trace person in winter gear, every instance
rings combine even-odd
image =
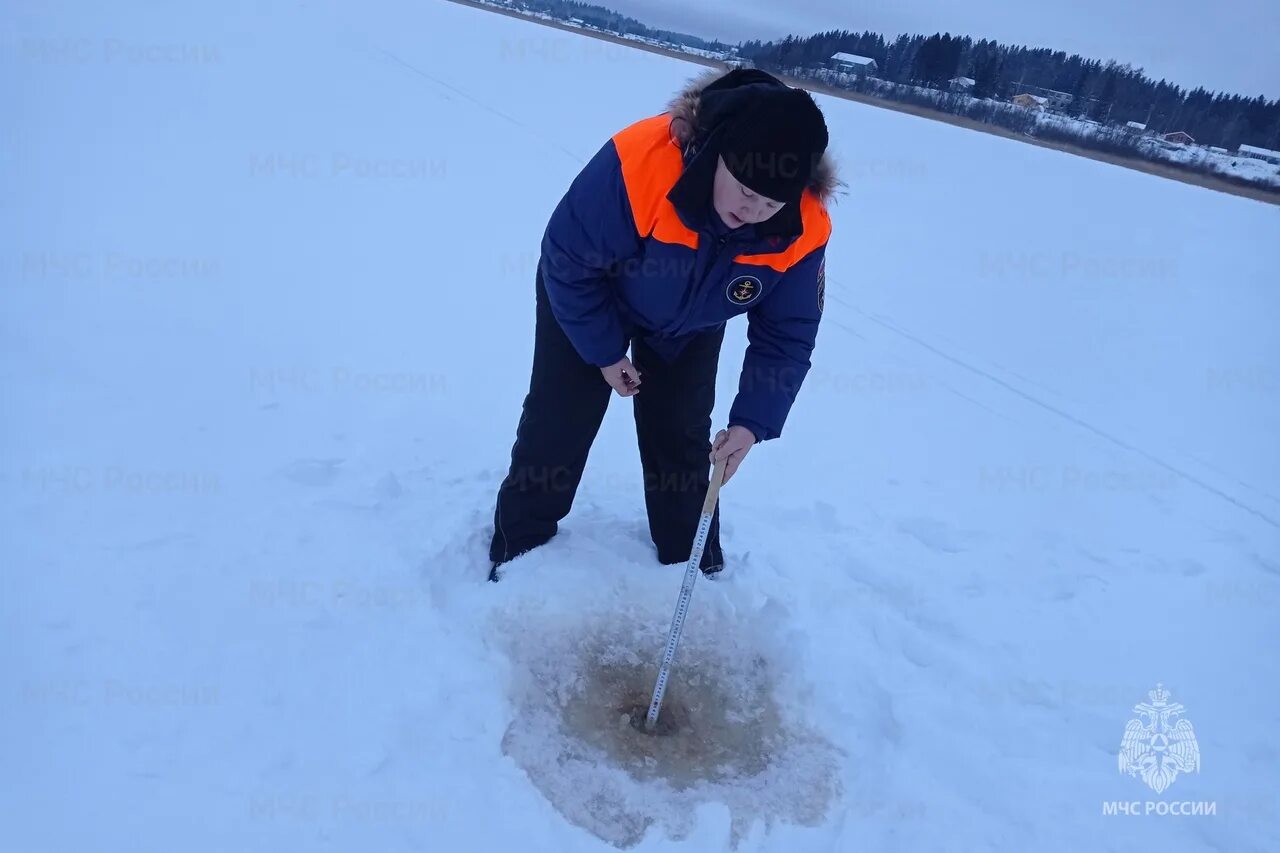
[[[821,112],[810,95],[755,69],[710,73],[688,85],[661,114],[635,122],[610,138],[569,186],[546,227],[535,283],[537,313],[532,374],[507,475],[499,489],[490,552],[494,568],[552,538],[569,511],[612,390],[633,400],[651,537],[663,564],[687,561],[709,480],[708,460],[726,459],[726,483],[755,444],[778,437],[809,367],[823,305],[826,247],[832,230],[826,206],[838,182],[826,152],[829,135]],[[710,440],[715,379],[725,322],[744,313],[748,319],[748,347],[727,427]],[[716,515],[704,553],[702,571],[710,573],[723,565]]]

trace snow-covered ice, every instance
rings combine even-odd
[[[572,176],[612,132],[660,109],[699,66],[450,3],[262,1],[209,4],[6,4],[0,58],[3,295],[0,348],[4,393],[0,607],[0,847],[15,850],[526,850],[963,851],[1274,851],[1280,832],[1275,776],[1280,699],[1280,364],[1277,215],[1271,206],[887,110],[821,97],[850,192],[835,208],[824,323],[812,371],[781,440],[758,447],[722,496],[726,572],[697,586],[672,689],[673,713],[688,712],[683,742],[639,743],[618,717],[659,656],[684,568],[657,566],[647,536],[631,412],[615,399],[564,533],[486,584],[485,538],[527,382],[532,339],[533,269],[543,224]],[[1187,709],[1203,761],[1160,795],[1116,767],[1124,727],[1159,682]],[[740,325],[726,337],[716,412],[727,413],[746,337]],[[1107,803],[1214,803],[1215,815],[1106,815]]]

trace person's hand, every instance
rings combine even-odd
[[[713,441],[710,462],[715,463],[722,459],[726,459],[724,483],[729,481],[756,442],[756,437],[750,429],[739,425],[735,425],[717,433]]]
[[[641,380],[640,375],[628,358],[624,356],[621,360],[612,365],[600,369],[605,380],[620,396],[627,397],[637,394]]]

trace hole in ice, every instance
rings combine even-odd
[[[835,749],[824,738],[789,718],[776,700],[779,667],[770,664],[763,651],[750,649],[747,626],[737,624],[692,631],[682,640],[654,734],[642,731],[665,634],[614,620],[608,624],[571,629],[562,625],[535,636],[524,626],[512,652],[520,678],[516,692],[517,712],[503,738],[503,750],[525,770],[533,783],[568,820],[618,847],[632,847],[656,824],[676,839],[692,830],[696,806],[709,802],[723,803],[731,812],[730,842],[738,843],[756,819],[817,825],[837,793]]]

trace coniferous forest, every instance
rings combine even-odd
[[[1241,156],[1240,144],[1280,151],[1280,100],[1184,87],[1164,79],[1152,80],[1142,69],[1111,59],[1105,61],[1047,48],[1035,48],[943,33],[929,36],[901,34],[892,41],[873,31],[834,30],[809,36],[790,36],[778,41],[747,41],[736,46],[652,27],[603,6],[571,0],[469,0],[585,26],[605,33],[643,38],[655,45],[678,51],[693,50],[728,63],[753,65],[796,81],[810,81],[833,90],[882,99],[978,122],[1012,133],[1129,159],[1156,162],[1178,170],[1212,175],[1230,184],[1259,186],[1271,193],[1280,185],[1280,173]],[[839,52],[875,60],[875,68],[858,74],[833,67],[832,57]],[[1012,102],[1017,95],[1032,95],[1040,105]],[[1195,144],[1180,135],[1165,139],[1164,134],[1186,133]],[[1128,122],[1144,126],[1135,132]]]
[[[1241,143],[1272,149],[1280,148],[1280,100],[1211,92],[1203,88],[1186,89],[1163,80],[1153,81],[1140,69],[1112,61],[1105,62],[1049,49],[1006,45],[990,40],[945,34],[900,36],[890,43],[875,32],[830,31],[807,37],[792,37],[772,42],[749,41],[741,45],[738,53],[762,68],[826,67],[832,54],[843,51],[876,60],[876,77],[896,83],[943,88],[956,76],[974,79],[973,97],[1006,100],[1021,91],[1054,90],[1074,96],[1062,112],[1106,123],[1140,122],[1159,134],[1183,130],[1200,143],[1234,150]]]

